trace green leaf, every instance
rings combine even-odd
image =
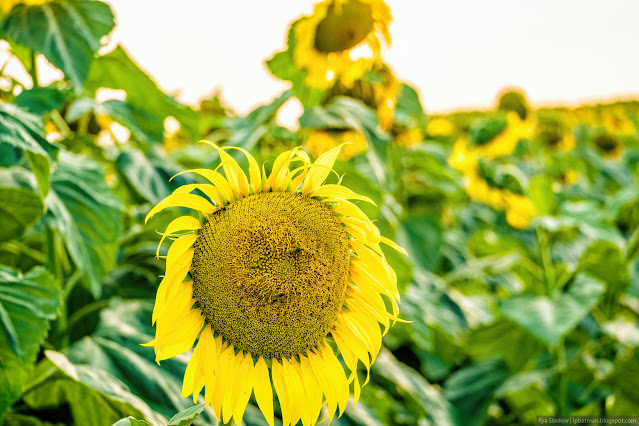
[[[552,181],[550,177],[546,175],[538,175],[531,179],[529,183],[529,194],[535,208],[535,214],[540,215],[549,215],[553,213],[555,208],[555,196],[552,187]]]
[[[300,126],[310,128],[332,128],[357,130],[365,136],[368,142],[368,148],[366,152],[366,157],[379,183],[385,183],[387,179],[387,172],[385,168],[390,142],[389,136],[378,128],[378,121],[375,112],[359,100],[343,96],[334,97],[328,105],[315,107],[306,109],[299,119]]]
[[[131,149],[121,153],[118,158],[116,163],[118,168],[131,186],[140,196],[149,201],[156,204],[170,194],[170,190],[166,180],[158,172],[141,151]]]
[[[144,420],[138,420],[131,416],[129,416],[118,421],[111,426],[144,426],[151,425],[150,423]]]
[[[442,425],[457,425],[461,424],[456,411],[446,398],[442,394],[439,388],[430,384],[417,372],[399,361],[389,352],[383,349],[373,365],[372,369],[374,373],[380,375],[394,384],[402,397],[415,400],[423,409],[431,424]]]
[[[125,103],[130,107],[129,112],[134,118],[137,125],[153,139],[157,141],[162,139],[164,119],[168,116],[173,116],[181,123],[183,128],[194,137],[198,137],[198,117],[192,109],[178,102],[160,90],[154,81],[142,70],[133,61],[122,47],[119,46],[111,52],[96,59],[93,64],[85,86],[86,90],[91,94],[101,87],[124,90],[127,95]],[[119,118],[124,121],[125,112],[119,111],[123,114]]]
[[[511,375],[501,358],[492,358],[465,367],[448,376],[444,385],[444,396],[455,405],[458,411],[460,418],[465,419],[464,425],[477,426],[483,424],[488,407],[493,398],[493,394],[506,380]]]
[[[35,267],[23,276],[19,271],[0,265],[0,422],[9,407],[19,396],[31,370],[40,346],[47,334],[50,321],[55,318],[60,299],[60,293],[59,284],[49,272],[43,267]]]
[[[169,420],[168,426],[190,426],[198,417],[202,411],[206,408],[206,404],[197,404],[178,413]]]
[[[440,254],[440,249],[442,242],[442,230],[440,225],[436,222],[428,218],[422,217],[418,217],[403,221],[400,226],[398,238],[400,245],[404,247],[407,251],[414,264],[432,271],[438,263]]]
[[[52,181],[52,190],[46,201],[54,219],[54,224],[59,230],[69,252],[77,267],[85,273],[87,287],[95,297],[99,297],[103,279],[113,266],[118,247],[116,242],[122,233],[123,221],[123,208],[119,200],[106,184],[101,166],[88,158],[63,152],[59,158],[59,163]]]
[[[553,299],[546,296],[520,295],[501,301],[500,306],[502,312],[505,316],[521,326],[530,333],[549,345],[557,344],[563,336],[574,328],[590,311],[597,303],[604,292],[605,286],[602,282],[586,274],[579,273],[572,283],[570,289],[566,292]]]
[[[73,84],[76,93],[80,93],[88,74],[91,63],[101,44],[100,39],[109,33],[114,26],[114,16],[109,6],[99,1],[58,0],[37,5],[19,4],[11,10],[0,27],[0,36],[18,42],[36,52],[42,53],[54,66],[58,67]]]
[[[37,116],[33,115],[11,104],[0,102],[0,144],[5,143],[26,151],[29,162],[37,181],[42,199],[47,195],[49,189],[50,161],[50,153],[55,151],[54,147],[45,140],[41,119]]]
[[[17,168],[0,169],[0,199],[2,199],[2,204],[0,204],[0,241],[8,240],[19,236],[36,223],[43,213],[44,205],[32,182],[33,178],[25,169]]]
[[[394,113],[394,121],[408,128],[417,128],[423,125],[426,119],[423,108],[416,89],[406,84],[402,84],[401,88],[397,97],[396,107]]]
[[[34,114],[42,115],[53,110],[59,110],[63,105],[66,97],[64,92],[53,88],[48,87],[46,88],[35,88],[22,91],[14,100],[14,104]]]
[[[153,411],[144,401],[134,395],[119,381],[107,373],[90,365],[72,363],[63,353],[48,350],[44,352],[47,357],[39,363],[24,391],[22,398],[28,406],[36,410],[69,404],[74,424],[105,426],[110,426],[115,422],[127,415],[147,420],[155,424],[166,424],[166,419]]]
[[[156,412],[168,418],[180,411],[192,406],[192,398],[182,398],[181,394],[182,380],[186,366],[186,358],[179,357],[163,361],[161,367],[156,364],[153,349],[139,345],[152,340],[155,332],[150,320],[153,307],[152,302],[140,301],[127,301],[113,298],[110,307],[101,311],[99,324],[96,331],[91,337],[87,336],[73,344],[65,354],[74,364],[89,364],[95,369],[107,373],[125,385],[131,393],[141,398]],[[212,422],[211,410],[207,410],[202,413],[201,421]]]

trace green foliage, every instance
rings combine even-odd
[[[292,27],[287,48],[266,62],[272,74],[291,83],[291,89],[243,116],[234,114],[216,95],[194,109],[166,94],[120,45],[105,54],[100,48],[115,24],[109,5],[95,0],[53,0],[41,5],[19,4],[0,18],[0,35],[31,77],[37,75],[39,54],[62,71],[62,78],[46,87],[24,85],[0,71],[11,87],[0,89],[0,416],[5,425],[103,424],[107,426],[218,424],[211,409],[180,395],[188,353],[156,364],[154,351],[139,344],[152,340],[151,311],[165,261],[155,257],[157,244],[168,222],[183,211],[171,209],[143,223],[148,210],[182,184],[200,182],[188,174],[169,179],[186,168],[217,167],[220,154],[199,140],[250,150],[267,173],[280,151],[300,145],[313,130],[351,130],[362,134],[367,144],[362,153],[337,161],[328,183],[340,183],[376,202],[356,205],[375,222],[382,235],[397,242],[409,252],[407,257],[381,244],[383,252],[396,274],[401,298],[399,322],[384,337],[384,348],[375,361],[358,405],[349,404],[343,417],[332,421],[339,426],[387,424],[481,425],[535,424],[537,415],[637,415],[639,366],[639,102],[534,110],[519,92],[505,93],[494,111],[458,112],[437,117],[455,129],[447,136],[425,112],[417,88],[398,82],[392,123],[382,128],[379,111],[353,92],[312,89],[305,85],[306,73],[294,64]],[[475,154],[507,135],[507,111],[514,111],[534,125],[515,144],[512,152]],[[303,104],[299,133],[277,125],[279,108],[294,97]],[[265,424],[263,417],[252,400],[243,419],[248,426]],[[472,164],[456,165],[452,154],[467,140]],[[532,204],[531,223],[514,223],[511,216],[526,207]],[[173,133],[164,128],[167,117],[175,118],[182,126]],[[114,99],[98,101],[97,91],[115,89]],[[381,75],[370,72],[358,83],[382,82]],[[240,151],[228,151],[244,168],[248,163]],[[128,130],[127,136],[115,135],[116,123]]]
[[[91,63],[101,44],[101,38],[109,33],[114,25],[114,17],[108,5],[98,1],[58,0],[53,2],[30,6],[19,4],[10,11],[0,26],[0,37],[12,40],[25,46],[35,52],[44,54],[50,62],[64,72],[66,76],[73,84],[76,93],[80,93],[88,74]]]
[[[0,366],[2,370],[0,377],[0,421],[12,403],[20,396],[36,358],[39,348],[47,334],[50,322],[55,319],[60,300],[60,283],[43,267],[34,268],[24,275],[19,271],[0,265]]]

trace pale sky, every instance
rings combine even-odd
[[[392,43],[385,57],[399,78],[412,84],[418,89],[427,112],[432,113],[475,107],[484,108],[493,106],[498,92],[505,86],[521,87],[534,105],[567,104],[605,100],[639,98],[639,0],[609,0],[461,1],[388,0],[394,20],[390,27]],[[158,83],[160,87],[187,103],[192,103],[217,88],[221,89],[223,99],[241,114],[270,100],[287,88],[289,84],[273,78],[265,68],[264,61],[283,48],[289,23],[301,15],[310,13],[315,2],[310,0],[237,1],[153,0],[109,0],[118,18],[114,38],[125,46],[130,54]]]

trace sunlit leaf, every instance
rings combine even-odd
[[[101,46],[101,38],[109,33],[114,25],[114,17],[108,4],[99,1],[67,0],[57,0],[41,4],[29,5],[21,3],[12,9],[0,26],[0,35],[4,38],[13,40],[37,52],[44,54],[50,62],[64,72],[65,76],[73,82],[75,92],[80,93],[88,74],[93,57]]]
[[[501,301],[500,308],[504,315],[544,342],[552,345],[557,344],[562,337],[576,326],[591,309],[595,306],[605,290],[605,285],[598,280],[586,274],[579,274],[572,283],[569,290],[555,298],[550,298],[546,296],[520,295]]]

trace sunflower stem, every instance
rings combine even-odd
[[[37,69],[36,54],[32,50],[31,55],[31,66],[29,72],[30,75],[32,79],[34,89],[39,87],[38,77],[37,73]]]

